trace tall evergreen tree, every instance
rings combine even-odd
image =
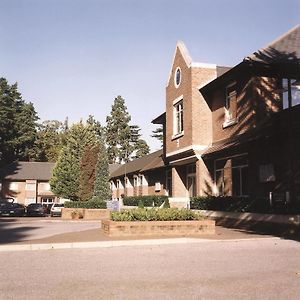
[[[34,152],[37,124],[37,120],[38,118],[32,103],[27,103],[23,100],[21,95],[18,91],[17,84],[9,85],[5,78],[0,78],[0,165],[7,164],[15,160],[27,160],[31,159]]]
[[[121,162],[124,158],[126,159],[131,153],[132,149],[130,145],[131,132],[129,124],[131,117],[128,112],[125,104],[125,100],[120,96],[114,99],[110,115],[106,119],[106,143],[108,147],[107,151],[108,153],[108,158],[110,163]]]
[[[92,197],[94,193],[94,189],[96,173],[96,167],[98,159],[99,148],[99,144],[94,146],[88,146],[86,147],[81,160],[80,167],[80,179],[78,197],[79,195],[80,200],[85,201],[90,200]]]
[[[111,198],[111,193],[109,185],[109,167],[108,158],[104,143],[100,143],[99,148],[98,159],[96,167],[96,176],[94,188],[94,198],[98,199],[103,201],[112,199]]]

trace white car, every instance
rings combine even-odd
[[[64,206],[64,204],[58,203],[54,203],[51,208],[50,211],[50,213],[51,217],[56,216],[61,216],[62,209]]]

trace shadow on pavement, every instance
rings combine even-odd
[[[12,243],[20,241],[22,241],[28,236],[30,231],[38,229],[36,228],[38,227],[22,226],[15,226],[13,225],[17,224],[17,219],[11,218],[8,219],[0,217],[0,245],[3,244]]]
[[[247,221],[225,218],[216,219],[216,225],[218,225],[227,228],[232,228],[249,234],[264,235],[271,235],[279,237],[286,239],[291,239],[296,241],[300,241],[300,225],[294,224],[279,224],[266,222],[256,221]]]

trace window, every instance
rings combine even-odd
[[[123,185],[121,181],[122,180],[117,179],[117,189],[123,189]]]
[[[50,191],[50,184],[48,183],[40,183],[40,186],[41,190],[46,191]]]
[[[183,100],[182,100],[178,102],[174,105],[174,134],[175,136],[183,133]]]
[[[134,175],[136,176],[133,177],[134,183],[134,187],[138,187],[140,184],[139,176]]]
[[[291,97],[291,101],[290,105],[291,107],[300,104],[300,80],[283,78],[282,81],[282,93],[283,109],[285,109],[289,107],[289,90],[290,88]]]
[[[230,194],[233,196],[244,196],[248,195],[248,160],[247,155],[241,155],[233,157],[217,160],[215,162],[215,181],[218,195],[222,196]]]
[[[16,182],[11,182],[9,186],[9,190],[14,191],[18,191],[18,183]]]
[[[26,183],[25,189],[28,191],[35,191],[36,187],[36,184],[34,183]]]
[[[237,102],[236,89],[236,85],[237,84],[233,83],[226,87],[225,107],[225,118],[223,126],[227,126],[232,124],[236,122],[237,116]]]
[[[179,84],[180,86],[181,80],[181,70],[178,66],[175,71],[174,82],[176,88],[178,88]]]
[[[156,182],[155,185],[155,191],[158,192],[161,190],[161,183],[160,182]]]

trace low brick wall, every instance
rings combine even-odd
[[[72,219],[76,219],[95,220],[108,220],[110,217],[110,211],[106,209],[96,209],[76,208],[63,208],[62,210],[62,214],[61,218],[65,220]]]
[[[115,236],[136,236],[140,235],[147,236],[178,236],[213,234],[215,233],[215,221],[211,220],[180,221],[119,221],[103,220],[102,223],[102,230],[106,235],[114,237]]]

